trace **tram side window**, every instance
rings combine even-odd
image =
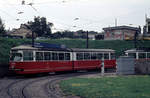
[[[70,60],[70,53],[65,53],[65,60]]]
[[[138,54],[139,58],[146,58],[146,53],[140,53]]]
[[[128,57],[129,56],[136,58],[136,53],[128,53]]]
[[[49,52],[44,52],[44,60],[51,60],[51,53]]]
[[[111,59],[115,59],[115,53],[111,53]]]
[[[147,53],[147,58],[150,58],[150,53]]]
[[[52,55],[52,60],[58,60],[58,53],[53,52]]]
[[[29,61],[33,60],[33,51],[23,51],[23,60],[25,61]]]
[[[83,53],[77,53],[77,60],[83,60]]]
[[[36,60],[39,61],[43,60],[43,52],[36,52]]]
[[[98,53],[97,56],[98,59],[101,60],[103,56],[103,54],[102,53]]]
[[[59,60],[64,60],[64,53],[59,53]]]
[[[84,53],[84,59],[86,60],[90,60],[90,53]]]
[[[97,57],[96,53],[91,53],[91,60],[96,60],[97,58]]]
[[[104,59],[109,59],[109,54],[108,53],[104,53]]]

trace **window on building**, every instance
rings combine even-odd
[[[141,57],[142,58],[146,58],[146,53],[139,53],[138,55],[140,60]]]
[[[91,53],[91,58],[92,60],[96,60],[97,58],[97,54],[95,53]]]
[[[52,54],[52,60],[58,60],[58,53],[54,52]]]
[[[36,52],[36,60],[39,61],[43,60],[43,52]]]
[[[109,54],[108,53],[104,53],[104,59],[109,59]]]
[[[77,53],[77,60],[83,60],[83,53]]]
[[[90,53],[84,53],[84,59],[86,60],[90,60]]]
[[[64,53],[59,53],[59,60],[64,60],[65,58],[65,57]]]
[[[65,53],[65,60],[70,60],[70,53]]]
[[[51,52],[44,52],[44,60],[51,60]]]

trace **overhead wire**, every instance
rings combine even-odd
[[[0,10],[0,11],[12,18],[18,21],[18,18],[15,17],[11,15],[5,11],[1,9]]]
[[[15,8],[14,6],[10,6],[10,7],[13,7],[13,9],[15,9],[17,11],[16,14],[22,14],[23,13],[23,11],[21,11]],[[4,0],[4,1],[6,4],[9,4],[9,2],[7,0]],[[16,18],[16,21],[19,21],[20,20],[19,18]],[[9,14],[9,16],[12,16],[12,15]],[[5,13],[7,13],[8,16],[8,13],[6,12]],[[13,16],[14,17],[14,16]]]
[[[24,5],[30,5],[28,6],[32,7],[33,10],[36,11],[41,17],[41,13],[35,8],[32,6],[35,5],[44,4],[53,3],[51,2],[56,3],[60,1],[54,1],[44,2],[38,3],[34,3],[34,1],[32,0],[32,2]],[[56,22],[60,23],[62,26],[62,24],[69,28],[69,29],[74,28],[81,28],[83,27],[79,26],[67,24],[59,20],[59,21]],[[93,19],[92,21],[88,19],[81,19],[85,21],[89,21],[89,23],[85,25],[89,25],[93,24]],[[61,3],[65,3],[70,1],[69,0],[61,0]],[[16,21],[17,19],[16,18],[10,15],[6,12],[4,13],[7,13],[8,16],[13,17]],[[18,12],[19,14],[19,11],[16,9]],[[9,4],[8,2],[7,4]],[[7,1],[6,0],[6,2],[7,2]],[[20,12],[20,13],[21,13],[22,12]],[[95,24],[95,21],[94,22]]]

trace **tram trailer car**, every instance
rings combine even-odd
[[[104,60],[105,68],[108,68],[115,69],[116,67],[115,51],[111,49],[84,49],[66,48],[49,48],[37,47],[33,47],[29,45],[19,45],[21,46],[14,47],[11,49],[10,54],[10,64],[9,69],[17,74],[27,74],[46,73],[50,72],[67,71],[83,70],[94,69],[100,69],[101,67],[102,61],[102,57],[104,57]]]
[[[146,60],[150,60],[150,48],[140,48],[138,49],[134,49],[126,50],[125,53],[127,56],[131,56],[135,58],[136,61]]]

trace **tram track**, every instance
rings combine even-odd
[[[15,95],[11,93],[12,89],[11,91],[12,86],[13,86],[18,83],[22,81],[25,81],[23,80],[20,80],[13,82],[7,86],[9,87],[5,88],[7,89],[7,93],[10,97],[11,98],[18,98],[15,96],[13,96]],[[20,94],[19,98],[21,96]]]
[[[52,75],[40,77],[34,77],[26,78],[20,77],[22,78],[15,78],[17,79],[13,78],[14,79],[8,78],[9,81],[11,81],[7,84],[8,85],[0,89],[0,98],[61,98],[65,96],[64,95],[61,91],[58,86],[58,82],[60,82],[62,80],[74,77],[76,77],[84,75],[93,74],[93,72],[82,72],[78,73],[73,73],[57,75]],[[94,74],[97,73],[99,72],[94,72]],[[5,84],[4,82],[3,84]],[[7,82],[7,79],[6,80]],[[2,94],[2,97],[1,96]]]
[[[46,76],[46,77],[42,77],[42,78],[36,80],[33,80],[34,81],[28,82],[28,84],[27,84],[23,87],[22,92],[24,94],[24,98],[32,98],[36,96],[36,98],[39,98],[39,96],[35,95],[35,93],[37,94],[39,94],[39,93],[37,93],[37,92],[40,92],[40,90],[43,87],[41,86],[43,81],[45,81],[48,80],[49,78],[52,78],[53,76]],[[38,88],[40,86],[41,87],[40,89],[35,89]],[[39,85],[36,85],[37,83],[39,83]],[[39,90],[37,92],[34,91]],[[45,98],[45,97],[41,97],[41,98]],[[33,92],[31,93],[31,92]],[[35,96],[34,96],[35,95]]]
[[[26,91],[26,89],[28,86],[33,84],[38,81],[47,79],[49,77],[44,77],[40,78],[42,77],[36,77],[38,78],[28,79],[26,78],[22,80],[16,82],[9,85],[7,89],[7,93],[10,97],[11,98],[30,98],[30,95],[28,91]],[[32,93],[31,91],[30,93]]]
[[[91,72],[87,73],[88,72],[84,73],[75,73],[67,75],[58,76],[57,78],[53,79],[45,84],[45,89],[46,87],[45,91],[46,90],[45,92],[47,92],[49,97],[50,98],[61,98],[65,97],[66,98],[70,98],[74,96],[69,97],[71,96],[65,96],[58,86],[58,84],[61,80],[68,79],[74,77],[76,77],[84,75],[91,74]]]
[[[9,92],[10,87],[15,84],[23,80],[21,79],[22,80],[18,79],[20,80],[17,79],[17,80],[13,78],[5,78],[1,81],[0,88],[0,98],[12,98],[12,97]]]

